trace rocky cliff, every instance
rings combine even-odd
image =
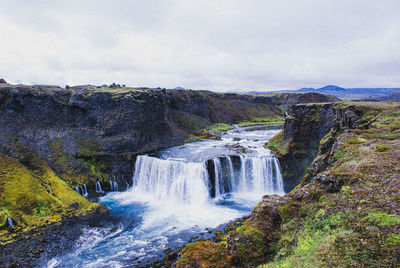
[[[0,86],[0,157],[1,187],[0,202],[4,209],[0,211],[2,228],[7,226],[6,217],[13,219],[18,226],[28,226],[64,212],[69,215],[91,211],[92,205],[75,191],[75,187],[79,188],[80,195],[85,188],[91,193],[95,192],[95,184],[98,179],[103,184],[103,190],[109,190],[109,177],[115,175],[118,182],[124,188],[131,180],[136,154],[178,144],[217,122],[233,123],[260,118],[282,118],[281,106],[288,102],[303,102],[319,100],[324,101],[331,100],[329,96],[310,94],[309,100],[305,94],[284,95],[260,96],[229,94],[218,94],[206,91],[174,90],[136,88],[113,88],[89,86],[81,86],[65,89],[53,86],[35,86],[11,85],[3,82]],[[36,189],[29,194],[29,188]]]
[[[187,245],[179,255],[177,266],[181,267],[212,264],[217,267],[246,267],[266,263],[264,267],[394,267],[400,266],[400,238],[399,234],[400,222],[400,209],[398,200],[400,171],[400,105],[396,103],[340,103],[326,106],[329,114],[334,113],[333,126],[322,139],[318,140],[321,135],[310,136],[320,145],[318,153],[307,170],[300,184],[292,191],[284,196],[265,196],[248,218],[228,226],[224,234],[215,236],[213,241],[202,241]],[[304,114],[297,111],[316,111],[324,106],[316,105],[312,107],[298,105],[292,112],[288,123],[291,127],[304,128],[303,124],[292,124],[291,121],[303,118]],[[319,126],[319,116],[309,120]],[[283,132],[278,139],[283,140]]]
[[[294,105],[289,108],[285,122],[283,132],[272,139],[267,145],[273,150],[280,161],[284,179],[285,187],[285,192],[289,191],[298,185],[305,173],[307,168],[316,156],[318,152],[319,142],[330,130],[333,127],[335,118],[334,103],[326,103],[324,104]]]
[[[126,181],[132,174],[135,155],[139,153],[178,144],[186,140],[189,136],[216,122],[233,123],[257,118],[272,117],[281,117],[281,110],[277,107],[291,99],[286,96],[281,100],[280,95],[268,96],[259,96],[228,94],[218,94],[206,91],[115,88],[102,88],[91,86],[83,86],[66,89],[49,86],[14,86],[1,83],[0,92],[0,152],[26,163],[32,152],[43,159],[65,180],[71,184],[87,183],[90,188],[94,188],[95,180],[108,179],[108,175],[117,175],[118,180],[124,176]],[[329,100],[328,96],[311,94],[309,99],[303,94],[292,94],[292,101],[313,101],[317,98],[321,101]]]

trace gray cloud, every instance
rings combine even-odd
[[[236,90],[292,89],[311,86],[317,87],[329,84],[336,84],[347,87],[396,87],[400,86],[397,70],[400,63],[400,52],[397,45],[400,40],[400,4],[397,0],[367,1],[360,0],[244,1],[229,0],[211,1],[186,0],[122,1],[4,1],[0,1],[0,25],[2,36],[0,40],[0,75],[12,82],[58,84],[99,84],[117,82],[133,86],[170,87],[181,86],[197,89]]]

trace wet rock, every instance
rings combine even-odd
[[[246,148],[238,143],[236,144],[229,144],[225,145],[225,147],[230,149],[230,150],[242,153],[246,153],[249,151],[247,150],[246,149]]]

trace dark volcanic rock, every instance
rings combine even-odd
[[[152,89],[130,89],[126,88],[100,89],[94,86],[79,86],[66,89],[53,86],[14,86],[8,84],[0,87],[0,152],[23,161],[26,157],[26,151],[34,152],[44,159],[62,177],[74,181],[77,176],[85,178],[77,181],[86,181],[89,191],[95,188],[95,182],[103,175],[103,183],[112,175],[117,175],[117,180],[125,185],[119,178],[130,178],[134,169],[135,155],[139,153],[176,145],[182,142],[192,134],[216,122],[234,123],[258,117],[279,116],[281,112],[276,106],[292,103],[314,100],[326,101],[329,97],[318,94],[290,94],[267,96],[260,96],[229,94],[218,94],[206,91]]]
[[[75,244],[77,239],[83,234],[83,227],[97,222],[104,219],[104,214],[93,214],[88,216],[68,218],[62,220],[61,223],[52,223],[24,233],[20,233],[14,238],[12,243],[0,245],[0,266],[11,267],[44,267],[47,261],[48,261],[57,255],[72,248]]]
[[[2,79],[0,79],[0,84],[7,84],[6,80]]]
[[[307,170],[313,176],[325,168],[328,163],[321,162],[317,158],[318,165],[311,165],[319,151],[326,154],[326,150],[331,150],[333,139],[323,139],[331,130],[332,134],[343,129],[355,129],[363,112],[353,106],[348,106],[344,108],[336,107],[334,103],[327,103],[325,104],[303,104],[293,105],[288,111],[289,115],[285,121],[284,128],[283,147],[287,147],[285,153],[281,153],[277,152],[277,156],[280,161],[285,184],[285,191],[288,192],[300,183]]]
[[[318,152],[319,142],[330,130],[334,124],[335,115],[333,107],[334,107],[334,103],[330,103],[326,104],[293,105],[289,110],[289,116],[286,118],[284,128],[284,143],[288,143],[288,150],[286,154],[278,155],[283,173],[285,186],[285,191],[289,191],[295,187],[300,182],[306,171],[307,167],[311,164]]]

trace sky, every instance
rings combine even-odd
[[[400,0],[367,1],[363,0],[208,0],[98,0],[88,1],[0,0],[0,76],[11,83],[68,85],[121,83],[130,86],[205,89],[220,91],[260,91],[320,87],[331,84],[347,87],[400,87]]]

